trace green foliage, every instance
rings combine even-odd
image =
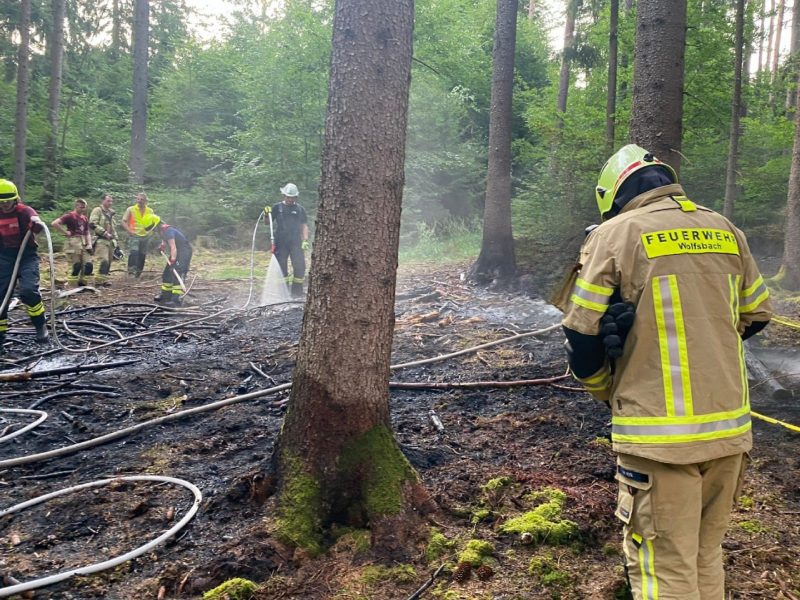
[[[417,262],[425,262],[440,263],[464,261],[476,256],[480,249],[482,234],[482,226],[476,218],[468,221],[457,219],[447,219],[432,225],[428,225],[422,222],[417,223],[413,230],[406,232],[401,239],[399,259],[400,263]]]
[[[320,505],[321,500],[319,485],[305,470],[301,459],[284,451],[282,458],[284,483],[279,501],[279,511],[276,535],[283,542],[306,550],[312,555],[318,555],[322,550],[321,538]]]
[[[250,600],[258,590],[258,585],[251,581],[241,578],[233,578],[223,583],[215,588],[204,593],[201,600]]]

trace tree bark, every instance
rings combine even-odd
[[[14,149],[15,166],[14,182],[23,198],[25,193],[26,167],[27,121],[27,113],[29,86],[30,70],[29,60],[30,56],[30,36],[31,4],[30,0],[21,0],[20,7],[20,17],[18,28],[20,39],[18,50],[17,84]]]
[[[681,155],[685,37],[686,31],[686,0],[639,0],[637,7],[637,20],[634,59],[634,79],[630,133],[633,142],[645,148],[679,172]]]
[[[797,78],[800,71],[800,44],[800,2],[795,0],[792,10],[792,24],[789,53],[787,60],[789,67],[787,75],[788,84],[785,104],[787,114],[792,114],[796,103],[797,87]]]
[[[64,47],[64,24],[66,8],[66,0],[52,0],[53,27],[49,45],[50,49],[50,77],[48,107],[48,117],[49,127],[46,144],[45,153],[43,203],[43,208],[52,208],[58,198],[58,176],[59,170],[58,140]]]
[[[535,0],[529,0],[528,4],[527,11],[528,20],[532,22],[534,20],[535,14]]]
[[[726,182],[723,215],[732,221],[738,189],[736,182],[739,149],[742,83],[742,78],[744,35],[744,22],[745,0],[736,0],[735,30],[734,51],[735,55],[734,76],[734,86],[731,113],[731,126],[729,140],[729,150],[726,173]]]
[[[135,0],[134,35],[134,61],[131,146],[129,166],[133,182],[139,184],[144,182],[147,115],[148,59],[149,37],[149,0]]]
[[[800,94],[797,94],[797,102],[795,114],[795,134],[792,155],[787,202],[784,244],[783,265],[784,274],[781,284],[784,288],[793,291],[800,291]]]
[[[779,0],[775,31],[775,42],[772,60],[772,69],[770,79],[770,89],[768,99],[768,103],[770,107],[774,107],[775,101],[775,91],[776,82],[779,81],[779,63],[781,39],[784,20],[785,0]]]
[[[760,0],[759,5],[759,23],[758,30],[759,34],[758,36],[759,42],[757,75],[763,71],[764,65],[764,47],[766,40],[766,13],[765,9],[766,5],[766,0]]]
[[[412,515],[424,494],[417,475],[402,454],[391,432],[389,413],[389,367],[394,324],[394,302],[404,167],[414,8],[413,0],[336,0],[330,80],[317,221],[309,291],[287,415],[271,461],[278,486],[276,536],[315,555],[323,549],[324,534],[332,524],[371,528],[374,551],[380,556],[405,557],[416,520]]]
[[[489,132],[489,153],[484,213],[482,247],[476,262],[469,268],[469,279],[484,284],[494,281],[499,285],[506,285],[516,274],[516,262],[511,220],[511,170],[512,102],[518,0],[497,0],[496,26],[493,53],[492,87]]]
[[[564,39],[560,70],[557,104],[558,122],[562,123],[561,116],[566,112],[570,77],[570,64],[573,45],[576,15],[579,0],[567,0],[566,11],[566,20],[564,32]]]
[[[618,30],[619,8],[619,0],[610,0],[609,50],[609,59],[607,93],[606,124],[606,147],[608,156],[613,155],[615,144],[616,95],[617,79],[618,49]]]
[[[767,42],[767,46],[765,58],[765,69],[771,72],[771,64],[773,49],[775,18],[775,0],[770,0],[770,6],[768,18],[769,20]]]

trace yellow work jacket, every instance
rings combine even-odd
[[[143,214],[140,212],[138,204],[134,204],[127,209],[125,217],[127,220],[128,225],[134,232],[136,236],[143,237],[149,233],[146,228],[154,222],[154,213],[149,206],[145,206],[145,210]]]
[[[595,397],[609,401],[612,409],[612,442],[615,451],[674,464],[691,464],[750,450],[752,443],[749,396],[741,333],[753,321],[768,321],[772,315],[768,290],[752,256],[744,234],[722,215],[687,200],[680,185],[674,184],[653,189],[632,199],[619,214],[592,231],[581,250],[581,268],[562,324],[586,335],[599,335],[601,319],[616,288],[624,300],[637,306],[634,323],[625,343],[623,356],[615,361],[613,372],[608,362],[599,372],[580,380]]]

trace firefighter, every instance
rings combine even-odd
[[[89,226],[89,222],[86,216],[87,202],[80,198],[75,201],[74,210],[66,213],[52,222],[53,227],[67,236],[66,255],[68,264],[67,279],[67,286],[77,285],[82,286],[86,284],[88,278],[92,273],[94,267],[89,256],[93,253]]]
[[[104,194],[99,205],[92,210],[89,219],[89,226],[95,237],[94,250],[95,259],[99,262],[99,269],[95,276],[95,285],[111,285],[108,280],[112,261],[118,249],[118,245],[116,228],[113,218],[115,213],[112,207],[114,198],[109,194]]]
[[[151,208],[147,206],[148,200],[145,193],[141,192],[136,197],[136,203],[125,210],[122,221],[123,227],[129,235],[128,244],[128,274],[136,278],[140,277],[144,267],[150,238],[149,233],[152,229],[155,215]]]
[[[153,226],[147,229],[157,229],[162,240],[159,250],[165,255],[167,262],[162,275],[161,294],[154,299],[158,302],[163,304],[180,306],[184,290],[181,286],[181,282],[185,281],[186,276],[190,267],[193,251],[191,246],[185,235],[175,227],[162,222],[159,217],[155,216]]]
[[[615,514],[623,523],[626,568],[635,600],[682,598],[689,600],[718,600],[725,597],[721,543],[739,490],[752,441],[749,398],[742,341],[764,328],[772,314],[768,290],[752,256],[745,235],[727,219],[687,198],[673,169],[633,143],[620,149],[602,168],[595,194],[604,222],[588,235],[581,250],[581,267],[562,323],[567,339],[567,354],[572,373],[594,397],[610,405],[612,445],[617,457],[618,500]]]
[[[45,310],[39,290],[39,264],[36,241],[33,236],[29,237],[22,252],[15,281],[10,280],[25,234],[29,230],[36,234],[43,230],[43,225],[35,210],[23,204],[14,183],[0,178],[0,354],[4,353],[4,345],[8,324],[8,302],[3,302],[9,289],[19,283],[18,294],[21,301],[26,307],[28,314],[36,330],[36,342],[45,344],[49,338],[46,326]]]
[[[273,221],[274,233],[274,242],[272,250],[278,261],[286,282],[290,285],[292,297],[298,298],[303,296],[303,288],[306,268],[305,263],[305,252],[309,247],[309,231],[305,209],[296,202],[300,192],[294,183],[288,183],[280,189],[284,199],[272,207],[264,207],[265,218],[271,212]],[[292,275],[288,275],[288,262],[290,258],[292,263]]]

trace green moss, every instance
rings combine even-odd
[[[455,545],[455,542],[450,540],[443,534],[433,527],[426,549],[425,554],[427,562],[433,562],[451,551]]]
[[[591,442],[591,445],[612,450],[612,443],[608,438],[604,437],[597,437]]]
[[[743,510],[750,510],[754,507],[755,503],[753,499],[749,496],[741,495],[738,500],[738,507]]]
[[[562,587],[569,584],[571,580],[570,574],[559,569],[555,560],[549,555],[545,554],[531,559],[528,570],[529,574],[536,578],[542,585],[550,587]]]
[[[754,519],[747,520],[739,521],[737,524],[740,528],[749,533],[754,534],[759,534],[768,533],[769,529],[759,521]]]
[[[360,581],[366,585],[374,585],[386,581],[392,581],[399,584],[405,584],[410,583],[416,580],[417,574],[413,566],[406,564],[402,564],[392,567],[388,567],[380,565],[367,565],[362,571]]]
[[[492,513],[492,511],[488,509],[479,509],[472,514],[471,521],[474,525],[488,518]]]
[[[604,556],[611,557],[619,555],[619,549],[617,545],[610,543],[605,543],[602,548],[601,551]]]
[[[357,529],[345,527],[334,527],[332,529],[332,533],[336,540],[335,546],[339,550],[350,550],[357,553],[363,553],[369,551],[371,547],[371,534],[369,530],[363,529]]]
[[[561,518],[566,496],[560,489],[546,488],[526,496],[526,500],[534,502],[545,501],[531,511],[527,512],[520,516],[507,521],[498,529],[502,533],[522,534],[526,532],[532,534],[534,543],[564,544],[576,536],[578,528],[574,522]]]
[[[489,542],[482,540],[473,539],[468,541],[464,549],[459,555],[458,563],[466,562],[475,567],[479,566],[484,562],[484,558],[490,556],[494,551],[494,546]]]
[[[250,600],[258,590],[259,586],[253,582],[249,580],[241,578],[233,578],[223,583],[215,588],[204,593],[201,600]]]
[[[501,477],[497,478],[491,479],[481,487],[484,493],[497,491],[497,490],[508,487],[513,481],[508,477]]]
[[[321,509],[320,490],[317,481],[304,470],[302,460],[285,452],[283,454],[284,482],[279,502],[276,535],[282,542],[304,549],[314,557],[322,551],[322,539],[320,517]]]
[[[403,486],[408,481],[416,481],[417,477],[416,473],[400,450],[390,429],[384,425],[379,425],[362,435],[342,452],[339,463],[341,470],[347,473],[363,472],[363,496],[367,513],[370,518],[378,516],[397,514],[404,507]]]

